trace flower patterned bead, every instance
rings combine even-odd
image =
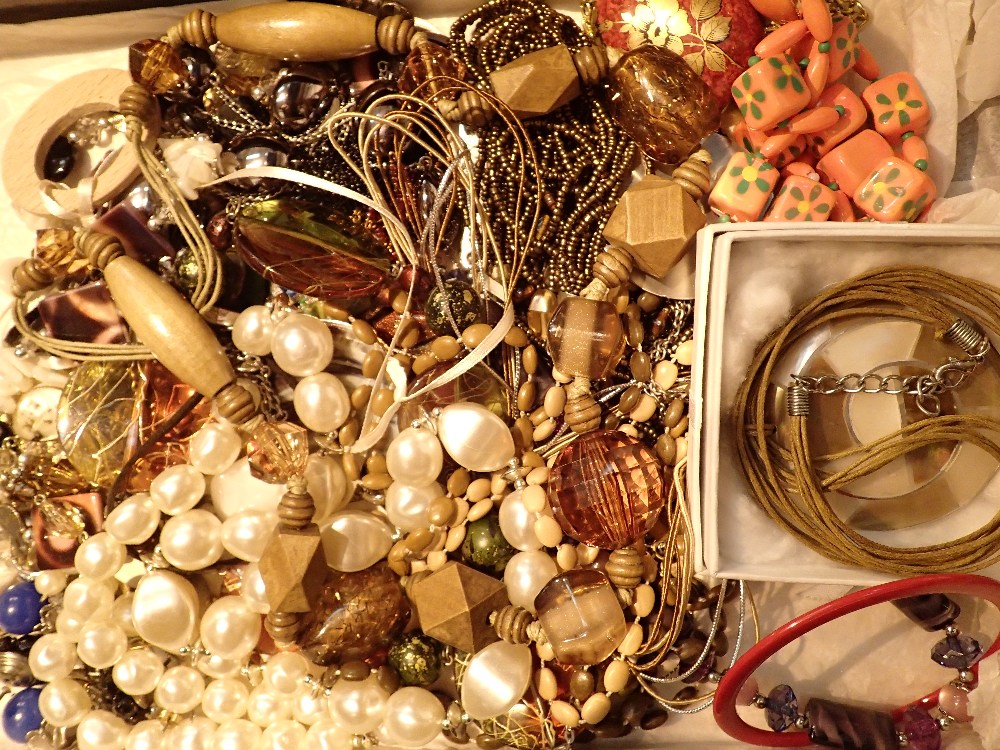
[[[779,171],[759,154],[745,153],[737,153],[731,157],[709,196],[709,205],[719,213],[728,215],[738,221],[755,221],[760,217],[773,191],[779,177]]]
[[[873,130],[863,130],[826,154],[817,164],[818,171],[828,180],[835,181],[842,189],[851,195],[870,176],[877,165],[883,160],[894,155],[892,148],[884,138]]]
[[[859,26],[851,19],[845,17],[834,24],[832,36],[828,43],[830,48],[824,48],[820,42],[814,42],[813,49],[818,53],[823,48],[830,57],[830,65],[827,82],[828,85],[835,82],[854,66],[860,55]]]
[[[860,97],[844,84],[835,83],[828,86],[818,100],[817,106],[840,108],[841,115],[837,122],[825,129],[814,133],[808,136],[809,144],[821,157],[855,133],[865,124],[868,114],[866,107]]]
[[[786,179],[768,213],[764,220],[769,222],[778,221],[813,222],[826,221],[829,217],[835,201],[834,192],[828,187],[807,177],[792,174]]]
[[[889,140],[895,140],[910,131],[920,134],[926,131],[930,118],[930,110],[926,94],[914,76],[907,72],[900,72],[875,81],[863,90],[862,97],[873,115],[875,129]]]
[[[898,157],[890,157],[879,163],[870,176],[857,189],[854,195],[855,204],[872,218],[881,221],[915,221],[920,214],[936,197],[936,189],[933,182],[924,172]]]
[[[745,120],[734,106],[729,106],[723,112],[720,125],[722,131],[733,144],[749,152],[758,152],[768,137],[768,133],[748,127]]]
[[[763,59],[753,65],[737,79],[732,88],[733,97],[748,126],[760,130],[767,130],[799,112],[809,104],[811,96],[798,66],[790,55],[784,54]]]

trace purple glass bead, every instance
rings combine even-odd
[[[699,666],[687,677],[682,681],[686,684],[694,684],[703,682],[708,679],[715,666],[716,653],[714,648],[710,648],[705,658]],[[687,671],[683,664],[682,671]],[[689,670],[690,665],[686,666]]]
[[[910,708],[903,714],[898,727],[900,732],[906,737],[908,750],[940,750],[941,744],[941,731],[935,719],[925,712],[916,708]]]
[[[798,703],[796,695],[790,686],[783,684],[775,687],[767,694],[765,708],[765,716],[769,727],[776,732],[782,732],[793,726],[798,716]]]
[[[926,630],[931,631],[943,629],[952,624],[961,612],[959,605],[948,597],[942,594],[926,594],[894,600],[892,603],[908,617]]]
[[[931,653],[931,658],[938,664],[944,667],[962,670],[967,670],[981,658],[983,653],[981,645],[974,638],[964,635],[948,635],[934,646]]]

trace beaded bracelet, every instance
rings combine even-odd
[[[720,728],[743,743],[772,747],[800,747],[812,744],[848,749],[894,750],[904,744],[916,750],[939,747],[938,731],[958,719],[964,703],[959,701],[937,721],[922,710],[937,706],[942,692],[949,696],[948,687],[964,692],[970,690],[976,678],[975,662],[1000,650],[1000,640],[995,640],[985,653],[974,639],[960,634],[954,624],[960,608],[944,594],[960,594],[981,597],[1000,609],[1000,581],[978,575],[936,574],[901,580],[864,589],[820,606],[788,622],[763,639],[737,660],[720,681],[712,710]],[[927,631],[944,630],[945,638],[932,649],[932,658],[942,666],[959,669],[959,677],[948,686],[886,713],[815,699],[808,701],[803,715],[799,715],[794,694],[788,685],[780,685],[765,696],[758,694],[752,674],[774,654],[803,635],[842,616],[885,602],[892,602]],[[773,732],[752,727],[737,714],[737,703],[765,708]],[[794,726],[805,731],[783,733]]]

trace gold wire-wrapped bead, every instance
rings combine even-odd
[[[113,260],[126,254],[117,237],[88,230],[84,230],[76,235],[75,243],[79,254],[87,259],[94,268],[102,270]]]
[[[642,554],[633,546],[612,551],[604,571],[611,583],[618,587],[626,589],[634,589],[641,583],[644,567]]]
[[[200,9],[196,9],[188,13],[180,22],[169,29],[167,33],[167,42],[174,47],[178,47],[185,43],[201,48],[206,49],[218,41],[215,26],[216,18],[214,14]]]
[[[505,641],[515,644],[528,644],[532,639],[528,633],[529,627],[534,620],[533,615],[525,609],[516,605],[508,605],[490,615],[490,621],[499,637]]]
[[[469,127],[478,128],[487,124],[492,118],[494,113],[491,104],[477,91],[469,90],[463,92],[458,99],[458,109],[461,122]]]
[[[601,408],[589,392],[575,395],[569,398],[565,407],[564,414],[565,423],[578,435],[592,431],[600,426],[601,418]]]
[[[393,55],[405,55],[411,50],[411,38],[417,33],[412,18],[400,15],[392,15],[378,20],[376,35],[377,42],[380,48]]]
[[[700,201],[708,192],[711,185],[710,166],[712,161],[709,152],[704,149],[699,149],[673,170],[672,179],[696,201]]]
[[[158,104],[153,94],[141,85],[133,83],[122,92],[119,99],[119,112],[126,117],[135,117],[144,122],[150,122],[158,118]]]
[[[21,298],[32,292],[44,289],[51,285],[56,279],[54,271],[48,263],[37,258],[29,258],[19,263],[12,273],[12,293],[14,297]]]
[[[632,270],[633,261],[631,255],[621,248],[610,246],[604,251],[598,254],[595,260],[593,270],[594,276],[602,280],[610,288],[621,286],[628,281]]]
[[[257,408],[250,393],[245,387],[233,382],[221,390],[214,398],[215,405],[220,416],[236,425],[242,425],[253,417],[257,413]]]
[[[598,84],[607,76],[609,68],[609,62],[606,49],[603,45],[596,46],[584,46],[573,55],[573,61],[581,80],[584,85],[591,86]]]
[[[300,629],[303,617],[302,613],[286,612],[272,612],[267,615],[265,622],[265,629],[276,643],[294,643]]]

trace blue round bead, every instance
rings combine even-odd
[[[19,743],[25,743],[29,732],[39,729],[42,722],[42,716],[38,706],[41,688],[33,687],[21,691],[13,695],[4,708],[2,720],[4,731],[12,741]]]
[[[0,627],[9,634],[18,635],[23,635],[31,632],[40,621],[42,598],[31,582],[25,582],[14,585],[0,595]]]

